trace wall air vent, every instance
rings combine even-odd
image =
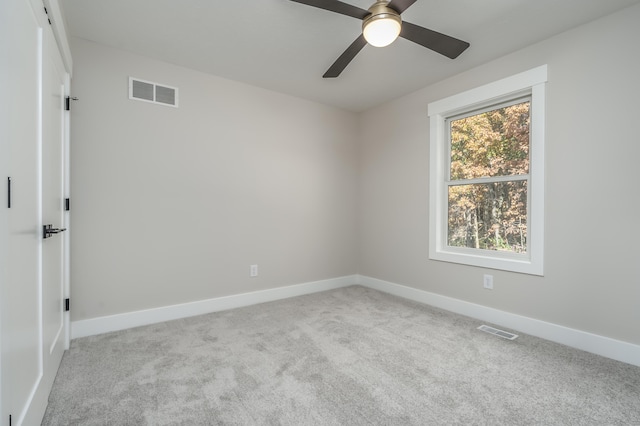
[[[485,325],[481,325],[478,329],[485,332],[510,340],[515,340],[518,336],[518,335],[508,332],[501,330]]]
[[[178,89],[176,88],[164,85],[131,77],[129,77],[129,99],[144,101],[169,106],[178,107]]]

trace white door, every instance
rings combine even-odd
[[[13,108],[8,108],[7,117],[3,119],[8,147],[8,165],[7,176],[2,176],[3,180],[11,178],[11,206],[6,202],[8,221],[8,253],[1,297],[2,335],[1,377],[2,381],[2,416],[0,424],[8,425],[10,415],[14,426],[26,413],[30,400],[42,377],[40,349],[39,274],[39,253],[41,241],[39,228],[40,218],[39,181],[40,177],[38,161],[39,152],[39,126],[37,120],[40,108],[40,58],[42,30],[35,15],[28,2],[17,0],[3,1],[2,12],[3,17],[13,17],[3,22],[3,66],[3,84],[7,85],[8,99],[7,104],[13,103]]]
[[[2,122],[8,147],[7,176],[2,179],[11,178],[11,206],[7,195],[7,254],[0,294],[1,354],[0,358],[1,400],[0,425],[38,425],[42,419],[50,390],[64,350],[66,330],[63,319],[64,281],[64,240],[60,234],[53,234],[51,238],[43,239],[43,225],[52,224],[54,229],[62,227],[64,218],[64,164],[65,118],[64,104],[67,76],[52,32],[41,9],[24,0],[2,0],[2,14],[11,18],[3,20],[2,40],[3,82],[10,106]]]
[[[63,227],[65,222],[64,211],[64,191],[65,95],[66,72],[52,32],[44,32],[42,87],[42,149],[41,153],[42,177],[41,184],[42,192],[41,197],[42,223],[49,231],[43,231],[41,268],[42,310],[43,382],[39,391],[43,393],[44,407],[64,351],[65,328],[64,315],[64,241]]]

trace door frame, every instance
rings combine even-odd
[[[72,231],[70,209],[65,208],[64,215],[64,222],[62,226],[67,230],[63,235],[64,240],[63,245],[64,249],[63,256],[63,289],[63,298],[69,301],[71,296],[70,281],[70,268],[71,264],[70,255],[70,235]],[[64,134],[63,159],[64,199],[70,200],[70,117],[70,108],[64,112]],[[64,340],[64,350],[70,349],[71,332],[70,309],[63,312],[63,317],[65,333]],[[70,89],[71,77],[68,68],[65,77],[65,88],[64,95],[67,100],[67,105],[70,105]],[[64,203],[70,207],[70,201]]]
[[[65,20],[63,16],[60,0],[29,0],[34,6],[39,3],[46,7],[48,19],[58,47],[66,73],[65,82],[65,97],[70,98],[73,63],[67,30],[65,26]],[[70,210],[65,210],[63,227],[68,230],[63,234],[64,244],[64,263],[63,267],[64,299],[70,299],[71,295],[70,282],[70,244],[71,240],[70,235],[72,232]],[[70,129],[70,111],[66,109],[64,123],[64,156],[63,160],[64,188],[64,197],[70,200]],[[70,346],[71,336],[71,328],[70,311],[65,311],[63,315],[65,324],[64,349],[68,350]],[[69,100],[67,105],[72,104]]]

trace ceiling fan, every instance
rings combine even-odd
[[[452,37],[402,20],[400,15],[418,0],[378,0],[367,10],[336,0],[290,0],[295,2],[323,9],[362,20],[363,33],[355,40],[333,64],[322,77],[325,78],[334,78],[339,76],[340,74],[367,43],[378,47],[382,47],[390,44],[399,36],[423,46],[452,59],[457,57],[471,45],[466,42]]]

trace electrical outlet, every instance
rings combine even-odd
[[[258,265],[251,265],[250,268],[250,277],[257,277],[258,275]]]
[[[485,289],[489,289],[492,290],[493,288],[493,276],[491,275],[485,274],[483,277],[483,284]]]

